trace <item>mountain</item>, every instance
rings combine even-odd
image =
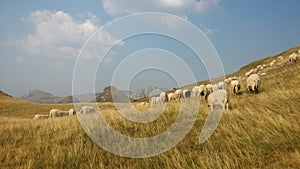
[[[58,96],[55,96],[52,94],[39,89],[33,89],[26,94],[20,97],[19,99],[25,100],[33,102],[41,103],[54,104],[72,103],[73,103],[73,97],[71,96],[62,97]],[[75,102],[79,102],[80,100],[75,97]]]
[[[109,86],[105,88],[104,88],[103,92],[102,92],[96,97],[96,101],[99,102],[130,102],[130,98],[120,90],[113,86]]]
[[[43,91],[43,90],[38,89],[34,89],[30,91],[26,94],[20,97],[20,99],[21,99],[34,102],[43,103],[55,103],[62,99],[63,98],[60,98],[48,92]]]
[[[153,86],[149,86],[144,88],[139,89],[131,94],[129,95],[132,100],[135,100],[146,97],[158,95],[163,91],[168,91],[168,89],[164,89],[159,87]]]

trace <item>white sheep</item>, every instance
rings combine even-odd
[[[80,112],[79,110],[78,114],[87,114],[96,113],[97,112],[95,108],[92,106],[85,106],[81,107]]]
[[[173,100],[176,100],[177,96],[177,95],[173,93],[170,93],[167,95],[168,99],[169,102]]]
[[[205,98],[207,94],[207,90],[205,85],[200,85],[199,84],[198,89],[199,96],[204,96]]]
[[[168,100],[167,96],[165,92],[161,92],[159,98],[160,96],[160,102],[163,103],[167,102]]]
[[[184,89],[183,91],[182,89],[181,97],[184,98],[190,98],[191,94],[191,91],[190,91],[186,89]]]
[[[278,60],[283,60],[283,56],[278,56]]]
[[[213,92],[219,90],[219,88],[218,84],[213,84],[212,86],[212,90]]]
[[[230,85],[230,90],[231,90],[233,94],[237,95],[240,90],[241,86],[238,80],[233,80]]]
[[[59,117],[68,116],[69,114],[69,112],[68,111],[64,111],[57,109],[52,109],[51,111],[50,109],[49,117]]]
[[[254,73],[254,69],[251,69],[251,70],[245,73],[245,76],[249,77],[250,75]]]
[[[192,89],[191,96],[193,98],[198,98],[199,97],[198,86],[194,86]]]
[[[76,114],[76,110],[75,112],[74,108],[71,108],[69,111],[69,116],[77,115]]]
[[[260,78],[258,74],[254,74],[250,75],[247,79],[247,89],[249,92],[254,91],[256,93],[258,93],[259,85],[260,87],[261,82]]]
[[[231,76],[230,78],[225,79],[224,81],[226,84],[230,84],[232,80]]]
[[[224,81],[220,81],[218,84],[219,89],[226,89],[225,86],[225,82]]]
[[[227,95],[227,91],[223,89],[221,89],[216,91],[215,91],[211,93],[208,97],[208,104],[210,107],[212,112],[216,107],[221,107],[224,111],[224,109],[228,109],[228,102]]]
[[[153,105],[157,104],[157,100],[156,97],[152,97],[150,101],[150,104]]]
[[[292,62],[296,62],[298,60],[298,56],[294,51],[289,57],[289,61]]]
[[[181,89],[177,89],[174,93],[176,95],[176,99],[180,99],[182,91]]]
[[[267,73],[264,72],[259,75],[264,76],[267,74]]]
[[[37,120],[46,119],[50,117],[47,115],[42,115],[38,114],[34,116],[34,120]]]
[[[208,84],[205,86],[207,91],[207,95],[208,95],[213,92],[213,89],[211,84]]]

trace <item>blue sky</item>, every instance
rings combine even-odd
[[[118,39],[117,32],[110,32],[106,30],[97,33],[99,40],[95,44],[88,42],[87,48],[92,50],[90,55],[85,53],[79,57],[80,49],[95,31],[99,28],[121,17],[143,12],[163,12],[178,16],[187,20],[203,31],[215,48],[222,62],[226,74],[237,71],[240,67],[254,60],[270,55],[275,54],[300,44],[300,23],[298,18],[300,14],[300,1],[296,0],[279,1],[263,0],[246,1],[228,0],[154,0],[144,1],[134,0],[130,1],[120,0],[60,1],[56,0],[24,1],[0,1],[0,18],[1,22],[0,41],[0,89],[16,97],[20,96],[32,89],[37,88],[50,92],[56,95],[70,95],[72,91],[72,82],[75,63],[78,58],[82,67],[77,71],[75,83],[80,84],[76,92],[98,92],[112,83],[112,75],[129,56],[137,57],[133,54],[139,54],[137,61],[128,66],[141,65],[145,62],[159,65],[164,62],[166,72],[153,69],[141,70],[133,77],[124,75],[117,80],[115,84],[118,88],[134,90],[144,86],[157,85],[166,88],[176,87],[178,82],[185,84],[207,79],[209,74],[204,65],[188,48],[178,41],[168,37],[146,34],[125,39]],[[169,18],[159,20],[161,29],[173,31],[180,23]],[[184,67],[174,66],[177,62],[172,59],[166,59],[172,56],[177,56],[192,71],[193,77],[186,78]],[[144,27],[143,21],[125,24],[120,28],[125,32],[137,27]],[[99,53],[109,49],[113,45],[115,45],[99,65],[100,58]],[[179,73],[171,77],[170,72],[176,73],[179,69]],[[127,73],[125,68],[121,73]],[[154,24],[159,21],[155,19]],[[91,75],[94,79],[87,77]],[[190,36],[187,31],[186,36]]]

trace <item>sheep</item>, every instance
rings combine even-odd
[[[76,110],[75,112],[74,108],[71,108],[69,111],[69,116],[77,115],[76,114]]]
[[[218,84],[219,89],[226,89],[225,86],[225,82],[224,81],[220,81]]]
[[[247,79],[247,88],[249,92],[255,91],[253,92],[258,93],[259,85],[260,87],[261,82],[260,78],[258,74],[254,74],[250,75]]]
[[[191,91],[190,91],[186,89],[182,91],[181,96],[183,98],[190,98],[191,94]]]
[[[182,91],[181,89],[178,89],[174,92],[176,99],[180,99]]]
[[[82,108],[81,106],[80,112],[79,110],[78,114],[89,114],[96,113],[96,109],[92,106],[84,106]]]
[[[225,79],[224,81],[226,84],[230,84],[232,80],[231,76],[230,78]]]
[[[158,97],[155,97],[156,101],[156,104],[158,104],[162,103],[162,97],[161,99],[158,95]]]
[[[199,85],[198,90],[199,96],[204,96],[205,98],[207,94],[207,90],[205,85]]]
[[[176,100],[177,97],[176,94],[172,93],[170,93],[167,95],[168,99],[169,102],[173,100]]]
[[[259,65],[255,68],[259,69],[263,66],[261,65]]]
[[[68,116],[69,114],[69,112],[56,109],[52,109],[51,111],[50,109],[49,117],[52,117],[50,118],[55,117],[59,117]]]
[[[151,106],[152,105],[157,104],[157,100],[156,97],[152,97],[150,101]]]
[[[168,101],[168,98],[165,92],[161,92],[159,97],[160,97],[161,104],[162,103],[164,103]]]
[[[208,97],[208,105],[211,109],[212,112],[215,108],[219,108],[217,107],[224,109],[222,110],[227,109],[228,109],[228,105],[227,92],[225,89],[222,89],[215,91],[211,93]]]
[[[231,82],[230,86],[231,84],[230,89],[231,90],[233,94],[237,95],[240,90],[241,86],[238,80],[235,80],[231,81]]]
[[[213,92],[219,90],[219,86],[217,84],[213,84],[212,86],[212,90]]]
[[[251,69],[251,70],[245,73],[245,76],[249,77],[250,75],[254,73],[254,69]]]
[[[47,115],[42,115],[38,114],[34,116],[34,120],[37,120],[46,119],[50,117]]]
[[[267,74],[264,72],[259,75],[264,76]]]
[[[278,56],[278,60],[283,60],[283,56]]]
[[[298,60],[298,56],[294,51],[289,57],[289,61],[292,62],[296,62]]]
[[[193,98],[198,98],[199,97],[198,86],[194,86],[192,89],[191,96]]]
[[[207,95],[208,95],[213,92],[213,89],[211,84],[208,84],[205,86],[207,91]]]

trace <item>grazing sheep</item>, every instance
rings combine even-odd
[[[260,87],[261,82],[260,78],[258,74],[254,74],[250,75],[247,79],[247,88],[249,92],[255,91],[253,92],[258,93],[259,85]]]
[[[80,112],[79,110],[78,114],[87,114],[96,113],[97,112],[95,108],[92,106],[85,106],[81,107]]]
[[[206,86],[207,94],[208,95],[213,92],[213,89],[211,84],[207,84]]]
[[[164,103],[168,101],[168,98],[165,92],[161,92],[159,97],[160,97],[161,104],[162,103]]]
[[[207,90],[205,85],[199,85],[198,90],[199,96],[205,96],[205,98],[207,94]]]
[[[225,86],[225,82],[224,81],[220,81],[218,84],[219,89],[226,89]]]
[[[198,86],[194,86],[192,89],[191,96],[193,98],[198,98],[199,97]]]
[[[212,90],[213,92],[219,90],[219,86],[217,84],[213,84],[212,86]]]
[[[177,95],[173,93],[170,93],[166,96],[168,96],[168,100],[169,102],[173,100],[176,100],[177,96]]]
[[[259,75],[264,76],[267,74],[264,72]]]
[[[228,109],[228,102],[227,95],[227,91],[223,89],[222,89],[215,91],[211,93],[208,97],[208,106],[210,106],[212,112],[215,108],[220,107],[224,110],[224,109]]]
[[[232,80],[231,76],[230,78],[225,79],[224,81],[226,84],[230,84]]]
[[[180,99],[182,91],[181,89],[177,89],[174,93],[176,97],[176,99]]]
[[[296,62],[298,60],[298,56],[294,51],[289,57],[289,61],[292,62]]]
[[[191,94],[191,91],[185,89],[185,90],[182,91],[181,96],[183,98],[190,98]]]
[[[261,65],[259,65],[258,64],[257,69],[259,69],[263,66]]]
[[[230,90],[231,90],[233,94],[237,95],[240,90],[241,86],[238,80],[233,80],[231,83]]]
[[[50,109],[49,117],[52,117],[50,118],[55,117],[59,117],[68,116],[69,114],[69,112],[68,111],[64,111],[56,109],[52,109],[51,111]]]
[[[69,111],[69,116],[77,115],[76,114],[76,110],[75,112],[74,108],[71,108]]]
[[[38,114],[34,116],[34,120],[37,120],[46,119],[50,117],[47,115],[42,115]]]
[[[150,101],[150,104],[153,105],[157,104],[157,100],[156,97],[152,97]]]
[[[283,60],[283,56],[278,56],[278,60]]]
[[[252,74],[256,73],[258,70],[256,69],[252,69],[244,74],[248,77]]]

